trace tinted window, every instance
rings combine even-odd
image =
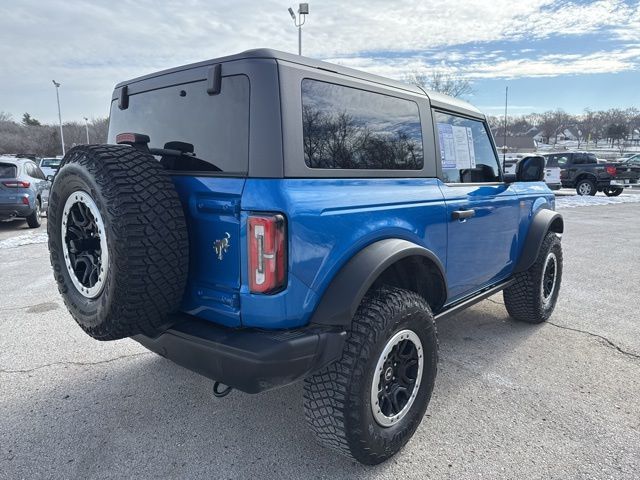
[[[500,180],[500,172],[496,155],[490,140],[488,128],[483,122],[440,112],[435,112],[438,136],[438,141],[443,174],[443,181],[450,183],[496,182]]]
[[[120,111],[116,100],[112,103],[109,131],[109,143],[115,143],[116,134],[129,132],[144,134],[150,137],[150,147],[159,148],[172,148],[169,142],[182,142],[193,146],[194,157],[180,156],[162,157],[162,162],[172,169],[183,170],[217,170],[234,173],[246,173],[248,169],[249,125],[249,80],[245,75],[223,77],[219,95],[207,95],[205,81],[169,87],[129,96],[129,108]]]
[[[564,168],[569,161],[569,159],[567,155],[561,155],[557,156],[557,164],[560,168]]]
[[[26,163],[24,166],[25,172],[27,176],[34,178],[38,178],[36,169],[35,165],[30,163]]]
[[[417,170],[423,168],[423,152],[421,126],[418,108],[416,102],[353,88],[306,79],[302,83],[303,127],[304,152],[306,165],[311,168],[344,169],[372,169]]]
[[[17,169],[15,165],[9,164],[4,164],[0,163],[0,178],[15,178],[17,173]]]
[[[597,157],[593,154],[587,154],[585,163],[590,164],[597,164]]]

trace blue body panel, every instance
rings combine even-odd
[[[272,179],[174,176],[174,182],[186,212],[189,231],[191,260],[188,285],[181,308],[186,312],[223,325],[279,329],[300,327],[307,324],[323,294],[339,270],[361,249],[376,241],[387,238],[401,238],[425,247],[436,255],[446,267],[450,303],[510,276],[519,257],[532,215],[538,208],[552,208],[553,195],[544,183],[485,185],[446,185],[434,178],[386,179],[381,178],[337,179]],[[288,237],[288,281],[286,289],[274,295],[251,295],[248,286],[246,219],[253,212],[280,212],[286,217]],[[463,222],[451,218],[452,212],[459,209],[475,209],[476,216]],[[214,248],[215,241],[229,236],[229,248],[220,260]]]

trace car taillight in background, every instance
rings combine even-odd
[[[29,188],[30,186],[30,182],[21,181],[17,180],[13,180],[9,181],[4,181],[2,182],[4,186],[11,188]]]
[[[605,169],[608,174],[612,176],[615,176],[617,172],[616,171],[616,167],[612,165],[609,165],[605,166]]]
[[[248,221],[249,286],[252,293],[272,293],[284,287],[287,275],[286,242],[286,223],[284,217],[278,214],[267,215],[250,215]]]

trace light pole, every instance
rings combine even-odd
[[[86,135],[87,144],[91,143],[90,142],[89,135],[88,123],[88,119],[87,117],[83,117],[85,121],[85,125]]]
[[[53,83],[56,89],[57,105],[58,107],[59,123],[61,139],[62,153],[64,157],[65,154],[65,149],[62,123],[61,114],[59,95],[59,87],[62,85],[54,80],[52,80]]]
[[[300,3],[299,5],[297,18],[292,8],[287,8],[294,22],[294,24],[298,29],[298,54],[302,56],[302,26],[306,22],[306,17],[309,13],[309,8],[308,3]]]

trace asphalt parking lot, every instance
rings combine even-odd
[[[413,440],[397,457],[377,467],[364,467],[318,447],[304,425],[301,384],[254,396],[234,392],[223,400],[211,396],[211,382],[145,350],[131,339],[100,344],[85,335],[66,312],[53,281],[43,230],[30,232],[23,223],[0,224],[0,478],[389,478],[590,478],[638,479],[640,467],[640,203],[615,204],[563,209],[567,229],[563,239],[565,265],[563,285],[557,308],[549,323],[538,326],[516,324],[507,317],[500,294],[438,325],[441,350],[438,376],[431,405]]]

